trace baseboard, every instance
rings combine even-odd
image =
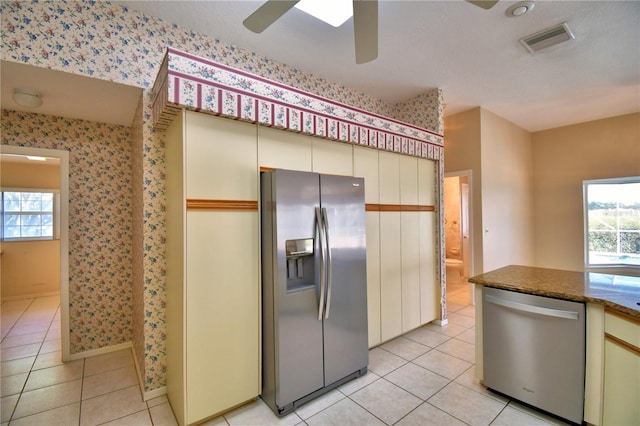
[[[20,300],[34,298],[44,297],[55,296],[59,296],[60,292],[58,291],[56,292],[34,293],[32,294],[15,296],[7,297],[3,297],[0,299],[2,303],[10,301]]]
[[[167,394],[167,390],[166,385],[149,391],[144,391],[145,387],[145,382],[142,373],[143,370],[140,367],[138,363],[138,359],[135,352],[135,347],[132,346],[132,350],[133,354],[134,364],[140,388],[142,392],[143,401],[147,401]]]
[[[443,319],[445,320],[434,320],[433,323],[440,326],[446,326],[448,323],[448,319]]]
[[[143,392],[143,400],[146,401],[162,396],[167,394],[167,390],[166,386],[162,386],[162,387],[157,388],[150,391]]]
[[[69,359],[72,361],[105,354],[118,351],[123,349],[132,348],[132,342],[125,342],[120,344],[82,352],[71,354]]]

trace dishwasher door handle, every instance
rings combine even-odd
[[[485,300],[489,303],[506,307],[515,310],[527,312],[545,316],[548,316],[560,318],[577,320],[579,316],[578,312],[562,310],[531,305],[514,301],[504,299],[489,295],[485,295]]]

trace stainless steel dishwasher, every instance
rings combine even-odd
[[[585,303],[575,302],[519,293],[495,288],[482,287],[483,329],[484,385],[503,394],[576,423],[582,423],[584,402],[585,353]]]

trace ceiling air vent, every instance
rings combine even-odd
[[[565,22],[561,24],[547,29],[546,29],[520,39],[520,41],[531,53],[575,38]]]

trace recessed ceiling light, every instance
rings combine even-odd
[[[522,1],[512,5],[506,10],[505,14],[510,17],[516,17],[521,16],[530,11],[535,7],[535,3],[532,1]]]
[[[300,0],[294,7],[335,27],[339,27],[353,15],[353,7],[352,0],[324,0],[320,1],[316,0]]]
[[[32,108],[36,108],[42,105],[42,99],[41,94],[37,91],[33,89],[25,88],[14,88],[12,97],[14,101],[19,105],[25,107]]]

